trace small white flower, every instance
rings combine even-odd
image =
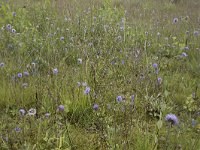
[[[36,109],[32,108],[30,110],[29,108],[28,115],[30,116],[34,116],[36,113]]]
[[[78,58],[78,63],[81,64],[82,64],[82,59],[80,58]]]

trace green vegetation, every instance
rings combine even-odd
[[[42,0],[11,1],[0,0],[0,122],[0,149],[23,150],[47,150],[51,149],[62,150],[76,149],[81,150],[109,149],[142,150],[182,150],[200,150],[200,58],[200,2],[196,0],[181,0],[174,3],[162,0],[132,0],[128,1],[118,0],[74,0]]]

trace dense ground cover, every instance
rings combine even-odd
[[[176,4],[162,0],[147,0],[113,1],[107,0],[101,1],[83,0],[69,1],[59,0],[55,1],[51,0],[38,1],[34,0],[20,1],[12,1],[0,0],[0,7],[0,127],[0,149],[58,149],[62,150],[73,149],[134,149],[138,150],[167,149],[200,150],[199,132],[200,126],[200,16],[200,2],[196,0],[182,0]]]

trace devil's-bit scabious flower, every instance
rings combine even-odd
[[[2,61],[0,64],[0,69],[2,66],[2,69],[5,65]]]
[[[64,106],[63,105],[59,105],[58,107],[58,111],[64,111]]]
[[[17,16],[16,15],[16,12],[12,12],[13,17]]]
[[[135,99],[135,96],[133,94],[131,97],[131,104],[133,104]]]
[[[16,30],[14,29],[11,30],[12,33],[16,33]]]
[[[86,87],[85,92],[84,90],[84,94],[86,94],[86,95],[90,93],[90,87]]]
[[[158,65],[159,64],[155,63],[152,65],[155,70],[155,73],[158,74]]]
[[[24,76],[29,76],[29,72],[25,71],[23,72]]]
[[[50,113],[46,113],[45,116],[47,118],[51,117],[50,116]]]
[[[178,18],[174,18],[173,21],[174,24],[178,22]]]
[[[99,105],[98,104],[94,104],[93,107],[93,108],[96,112],[99,108]]]
[[[187,45],[185,48],[184,46],[184,50],[189,50],[189,47]]]
[[[152,68],[156,68],[154,69],[158,68],[158,64],[156,63],[155,62],[152,66],[154,67]]]
[[[158,84],[160,85],[162,83],[162,79],[163,78],[159,77],[157,79]]]
[[[122,102],[123,99],[122,96],[117,96],[116,100],[117,100],[118,103]]]
[[[64,41],[64,37],[60,37],[60,40],[63,41]]]
[[[29,108],[28,114],[29,116],[33,116],[36,115],[36,109],[32,108],[30,110]]]
[[[196,126],[197,122],[196,120],[192,119],[192,125],[193,127]]]
[[[180,55],[183,57],[187,57],[188,56],[187,53],[184,52]]]
[[[81,83],[79,82],[77,82],[77,86],[80,87],[81,85]]]
[[[178,125],[179,122],[177,116],[173,114],[169,113],[171,114],[167,114],[165,118],[165,120],[173,125]]]
[[[20,78],[22,78],[22,73],[18,73],[17,77],[18,76]]]
[[[24,109],[20,109],[19,112],[21,116],[24,116],[26,112]]]
[[[80,58],[78,58],[78,63],[81,64],[82,64],[82,59]]]
[[[54,75],[58,74],[58,69],[56,68],[53,69],[53,74],[56,74]]]
[[[197,35],[200,33],[198,31],[194,31],[194,35],[198,36]]]
[[[14,129],[16,132],[20,132],[21,130],[21,128],[17,127]]]
[[[9,24],[7,24],[6,27],[7,30],[11,30],[12,28],[13,27]]]

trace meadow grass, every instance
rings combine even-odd
[[[42,0],[11,1],[1,0],[0,5],[0,110],[0,149],[45,150],[51,149],[62,150],[78,149],[83,150],[94,149],[161,150],[200,150],[200,142],[199,138],[200,128],[200,23],[200,2],[196,0],[181,0],[176,4],[169,1],[159,0],[73,0]]]

